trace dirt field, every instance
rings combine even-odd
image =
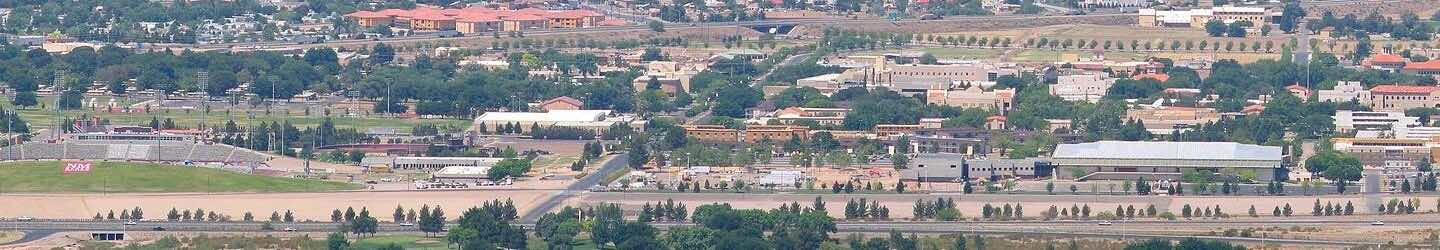
[[[391,211],[397,205],[417,208],[423,204],[442,206],[448,214],[457,216],[465,209],[495,199],[512,199],[520,213],[525,213],[541,198],[555,191],[535,190],[518,191],[514,190],[475,190],[471,191],[353,192],[258,194],[44,194],[6,194],[0,198],[10,204],[28,204],[24,206],[0,206],[0,217],[28,216],[42,218],[88,219],[96,213],[105,213],[111,210],[129,209],[138,206],[143,209],[147,218],[163,217],[171,208],[188,209],[199,208],[228,215],[238,220],[246,212],[251,212],[258,218],[267,218],[272,211],[283,212],[287,209],[293,210],[298,220],[328,220],[332,209],[351,207],[367,207],[372,210]]]

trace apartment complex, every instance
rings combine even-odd
[[[1060,97],[1067,101],[1074,101],[1097,102],[1106,94],[1108,90],[1117,80],[1102,73],[1093,73],[1091,74],[1065,75],[1057,77],[1057,83],[1050,87],[1050,94]]]
[[[605,15],[586,10],[545,10],[534,8],[511,10],[476,7],[469,7],[457,9],[448,9],[426,6],[422,6],[412,9],[388,9],[377,11],[359,11],[344,15],[363,27],[389,26],[427,31],[455,30],[461,33],[475,33],[550,28],[576,28],[600,26],[605,20]]]
[[[1246,21],[1259,25],[1268,21],[1271,14],[1261,7],[1244,7],[1222,6],[1208,9],[1172,10],[1140,9],[1138,17],[1138,24],[1142,27],[1186,27],[1203,29],[1206,23],[1213,20],[1218,20],[1228,24],[1233,22]]]

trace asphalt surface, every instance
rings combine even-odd
[[[208,44],[150,44],[146,47],[158,49],[188,49],[198,51],[222,49],[241,50],[282,50],[351,45],[365,45],[381,43],[436,41],[452,41],[479,38],[490,38],[489,34],[474,34],[462,37],[440,37],[434,34],[385,38],[377,40],[364,39],[346,40],[333,40],[312,44],[298,44],[287,41]],[[956,20],[1017,20],[1078,18],[1112,16],[1131,16],[1136,14],[1118,13],[1120,14],[1109,14],[1066,16],[1019,15],[999,16],[976,16],[948,17],[942,20],[901,20],[895,21],[879,18],[844,19],[834,18],[818,18],[748,21],[724,22],[711,22],[703,23],[704,28],[739,26],[801,25],[808,24],[830,24],[903,23],[935,23],[952,22]],[[638,31],[649,31],[648,25],[640,24],[639,25],[594,27],[525,31],[526,36],[592,33],[599,32]],[[696,22],[694,27],[689,23],[673,23],[665,25],[667,30],[681,30],[702,28],[701,24]]]
[[[602,162],[599,169],[592,173],[588,174],[570,185],[566,189],[548,197],[520,217],[519,222],[532,223],[538,221],[539,217],[544,214],[557,208],[560,204],[582,192],[586,192],[590,188],[599,185],[601,180],[607,175],[624,167],[628,167],[628,153],[620,153],[613,156]]]
[[[1028,221],[911,222],[901,221],[867,222],[842,222],[837,224],[837,232],[888,232],[894,230],[903,232],[926,233],[1011,234],[1122,238],[1207,238],[1224,240],[1266,242],[1307,245],[1348,246],[1382,244],[1384,241],[1350,241],[1204,236],[1193,236],[1195,232],[1207,232],[1235,228],[1301,227],[1345,227],[1360,228],[1371,227],[1391,229],[1428,229],[1440,222],[1440,218],[1415,219],[1409,215],[1384,217],[1374,216],[1359,216],[1335,218],[1256,219],[1248,218],[1238,218],[1222,220],[1189,220],[1167,221],[1153,220],[1115,221],[1110,225],[1099,225],[1097,220]],[[31,242],[61,231],[121,232],[130,231],[240,232],[289,232],[332,232],[340,225],[335,223],[272,223],[273,230],[262,229],[263,222],[178,222],[154,221],[140,222],[135,225],[125,225],[116,221],[17,221],[0,221],[0,228],[28,231],[24,238],[9,245]],[[418,228],[382,222],[377,231],[402,234],[419,233]],[[682,226],[694,226],[687,223],[660,223],[654,225],[661,229]],[[1386,218],[1386,224],[1382,226],[1369,225],[1376,218]],[[530,228],[533,224],[518,224],[522,227]]]
[[[0,243],[0,247],[11,245],[15,245],[27,243],[42,239],[49,236],[59,232],[60,231],[54,230],[32,230],[24,232],[23,237],[12,242]]]

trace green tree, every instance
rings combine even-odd
[[[332,250],[342,250],[349,249],[350,244],[342,233],[336,232],[328,235],[327,240],[327,249]]]
[[[1225,24],[1219,20],[1212,20],[1205,23],[1204,26],[1207,34],[1212,37],[1220,37],[1225,35],[1227,28]]]

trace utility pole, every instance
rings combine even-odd
[[[54,72],[54,77],[52,81],[52,90],[60,90],[59,95],[56,96],[55,107],[56,114],[55,119],[56,128],[53,140],[59,140],[62,135],[65,128],[62,121],[63,117],[62,113],[61,102],[64,98],[64,91],[63,86],[66,73],[64,70],[58,70]]]
[[[206,134],[205,129],[207,128],[206,119],[208,115],[208,103],[210,95],[209,94],[208,89],[209,71],[201,71],[197,72],[197,83],[199,87],[203,94],[201,102],[202,115],[200,120],[199,128],[201,131],[202,136]]]

